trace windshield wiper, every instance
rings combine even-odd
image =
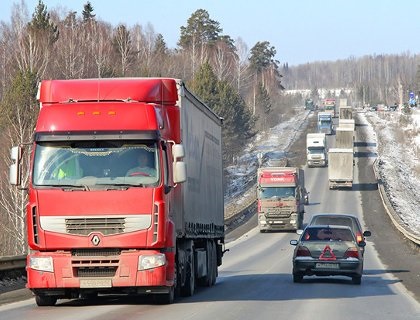
[[[113,184],[96,184],[96,186],[98,186],[102,187],[106,190],[127,190],[128,188],[135,187],[145,187],[145,185],[143,184],[134,184],[120,183],[117,183]]]
[[[63,191],[88,191],[90,190],[88,186],[86,185],[58,185],[56,186],[63,189]]]

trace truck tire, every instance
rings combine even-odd
[[[186,252],[187,256],[187,264],[186,277],[184,285],[181,288],[181,295],[187,297],[191,296],[194,294],[195,288],[195,270],[194,247],[192,241],[190,241],[189,246],[189,247]]]
[[[168,293],[162,294],[156,294],[154,297],[155,302],[158,304],[170,304],[174,303],[175,297],[175,285],[173,286],[171,286]]]
[[[198,285],[201,286],[210,287],[212,284],[212,274],[213,270],[212,261],[212,250],[211,241],[213,240],[206,240],[205,246],[206,258],[206,265],[207,273],[205,276],[198,279]]]
[[[55,305],[57,301],[57,297],[52,296],[40,295],[35,295],[35,299],[37,306],[53,306]]]
[[[217,256],[217,252],[216,245],[214,241],[211,241],[212,253],[212,278],[211,285],[213,285],[217,282],[216,281],[218,275]]]

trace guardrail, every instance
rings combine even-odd
[[[378,189],[383,203],[388,215],[396,228],[408,239],[414,243],[420,246],[420,236],[413,233],[404,226],[404,224],[399,216],[395,211],[392,205],[387,196],[384,185],[382,181],[382,177],[380,175],[378,171],[377,162],[379,158],[376,158],[373,165],[374,174],[378,183]]]
[[[0,271],[6,271],[18,269],[23,268],[25,268],[26,264],[26,255],[22,255],[18,256],[10,256],[0,257]]]

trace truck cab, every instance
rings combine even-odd
[[[300,228],[303,222],[304,206],[307,200],[307,193],[304,185],[303,170],[291,167],[266,167],[258,169],[257,186],[257,200],[258,224],[261,232],[273,230],[296,230]]]
[[[333,133],[333,122],[331,113],[327,112],[319,112],[318,115],[318,120],[317,125],[318,129],[318,133],[324,133],[328,135],[334,134]]]

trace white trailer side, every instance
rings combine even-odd
[[[348,188],[352,188],[353,183],[354,165],[353,163],[354,157],[353,149],[330,148],[328,154],[328,171],[329,187],[330,189],[343,187]]]
[[[336,127],[336,137],[335,148],[353,149],[354,145],[354,130],[351,128],[342,127],[338,127],[337,129]]]

